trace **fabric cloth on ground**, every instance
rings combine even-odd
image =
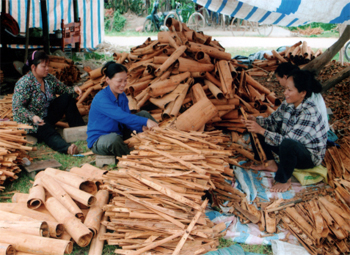
[[[231,254],[238,255],[261,255],[261,254],[249,252],[245,252],[242,247],[238,244],[235,244],[228,247],[221,248],[215,251],[212,251],[205,254],[208,255],[233,255]]]

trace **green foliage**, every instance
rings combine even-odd
[[[145,11],[145,7],[143,1],[144,0],[130,0],[129,2],[130,10],[136,14],[140,16],[143,15],[144,11]]]
[[[325,31],[331,31],[336,29],[337,25],[338,24],[333,24],[317,22],[314,22],[306,25],[295,27],[288,27],[287,29],[291,30],[289,31],[294,31],[298,29],[303,29],[303,30],[309,27],[311,28],[315,28],[319,27],[323,29]]]
[[[188,23],[187,22],[191,14],[195,12],[195,5],[197,5],[193,2],[186,3],[184,0],[185,3],[182,4],[180,8],[181,10],[181,15],[184,23]]]
[[[112,18],[108,17],[105,16],[104,20],[105,28],[106,31],[115,31],[120,32],[124,27],[126,22],[126,18],[121,15],[119,11],[115,11],[113,16]]]
[[[226,247],[229,247],[237,243],[233,241],[232,240],[223,238],[221,237],[219,240],[219,246],[217,247],[218,249]]]

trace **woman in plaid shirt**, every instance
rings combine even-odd
[[[291,185],[291,177],[295,168],[304,169],[312,168],[322,163],[326,150],[327,136],[327,132],[324,121],[315,104],[310,98],[312,93],[320,93],[322,89],[321,85],[309,71],[295,70],[288,77],[284,90],[285,99],[279,108],[267,118],[259,117],[249,116],[247,121],[242,120],[249,132],[257,133],[267,159],[267,166],[259,165],[250,167],[255,170],[264,170],[276,172],[275,183],[271,189],[272,192],[284,192],[288,190]],[[278,153],[280,161],[278,165],[275,161],[272,152]],[[255,147],[253,146],[256,160],[260,160]]]

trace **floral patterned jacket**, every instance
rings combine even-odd
[[[18,80],[15,86],[14,90],[12,106],[13,110],[13,117],[15,122],[27,124],[34,127],[29,131],[36,134],[38,126],[33,124],[32,118],[36,115],[43,119],[46,115],[48,106],[52,100],[56,98],[56,94],[62,94],[67,93],[74,94],[74,87],[68,87],[51,74],[44,78],[45,86],[45,93],[41,91],[40,86],[41,86],[31,71]]]

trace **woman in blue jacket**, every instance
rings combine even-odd
[[[89,114],[89,119],[87,129],[88,139],[87,137],[88,146],[95,154],[106,155],[113,155],[121,157],[130,153],[128,146],[124,142],[124,140],[129,138],[133,130],[140,132],[150,129],[158,125],[150,114],[146,111],[141,111],[135,114],[131,114],[128,104],[128,100],[124,90],[127,84],[127,68],[120,64],[110,61],[105,64],[101,71],[106,77],[106,83],[109,85],[104,89],[97,93],[92,102]]]

